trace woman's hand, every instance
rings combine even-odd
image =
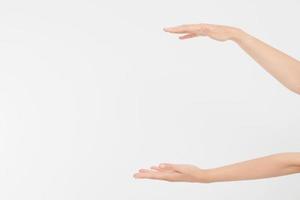
[[[207,169],[201,169],[193,165],[179,164],[171,164],[163,163],[158,166],[154,166],[149,169],[140,169],[138,173],[134,174],[134,178],[150,179],[154,179],[175,182],[190,182],[209,183],[227,181],[233,181],[246,180],[259,179],[282,176],[296,173],[300,173],[300,153],[294,152],[289,153],[281,153],[236,163],[228,165],[222,167]]]
[[[193,165],[181,164],[175,164],[163,163],[158,166],[153,166],[149,169],[140,169],[139,172],[134,174],[134,178],[143,179],[154,179],[167,181],[172,182],[198,182],[207,183],[208,181],[206,170],[201,169]]]
[[[295,93],[300,94],[300,61],[299,61],[276,49],[272,47],[260,40],[248,34],[240,29],[228,26],[207,24],[187,24],[184,25],[166,28],[164,30],[169,33],[182,34],[179,38],[184,39],[193,38],[199,36],[206,36],[211,38],[215,40],[222,41],[231,40],[235,42],[250,56],[267,71],[285,86]]]
[[[183,35],[178,38],[183,39],[193,38],[199,36],[207,36],[215,40],[221,41],[232,40],[236,40],[242,32],[240,29],[228,26],[219,25],[205,24],[188,24],[186,25],[182,25],[173,27],[165,28],[164,27],[164,31],[171,33],[181,34]]]

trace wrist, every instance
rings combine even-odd
[[[241,44],[243,42],[247,40],[247,38],[248,38],[252,37],[241,29],[237,28],[233,28],[232,30],[231,39],[233,41],[237,43],[237,44]]]
[[[213,169],[200,169],[197,175],[197,182],[202,183],[210,183],[214,182],[213,173]]]

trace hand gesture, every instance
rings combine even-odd
[[[230,40],[234,40],[239,32],[242,32],[238,29],[233,27],[220,25],[204,24],[187,24],[185,25],[176,26],[174,27],[164,28],[164,32],[165,31],[170,33],[181,34],[183,35],[178,38],[180,39],[184,39],[193,38],[199,36],[207,36],[215,40],[222,41]]]
[[[206,183],[208,180],[206,176],[206,170],[203,170],[193,165],[181,164],[175,164],[163,163],[157,166],[153,166],[149,169],[140,169],[139,172],[134,174],[134,178],[143,179],[153,179],[166,181],[173,182],[199,182]]]

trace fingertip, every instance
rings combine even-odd
[[[134,176],[135,179],[141,179],[145,178],[146,175],[144,173],[138,172],[140,173],[135,173]]]
[[[166,32],[168,32],[172,31],[172,27],[166,27],[162,29]]]
[[[147,170],[145,169],[139,169],[139,172],[145,172]]]
[[[138,174],[136,172],[134,175],[133,173],[133,178],[137,179],[138,178]]]

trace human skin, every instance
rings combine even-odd
[[[218,41],[226,41],[230,40],[236,43],[250,56],[260,65],[268,72],[286,87],[295,93],[300,94],[300,62],[286,54],[274,48],[260,40],[254,37],[242,30],[238,28],[228,26],[207,24],[188,24],[179,26],[166,28],[164,30],[167,32],[177,34],[182,34],[179,38],[183,40],[200,36],[206,36]]]
[[[180,164],[162,163],[157,166],[153,166],[148,169],[141,169],[136,173],[133,176],[138,179],[153,179],[166,181],[173,182],[185,182],[204,183],[208,183],[230,181],[239,181],[244,180],[259,179],[282,176],[296,173],[300,173],[300,153],[294,152],[288,153],[281,153],[245,161],[216,168],[204,169],[198,167],[194,165],[184,164]]]
[[[233,181],[259,179],[282,176],[296,173],[300,173],[300,153],[294,152],[289,153],[281,153],[236,163],[217,168],[205,169],[200,168],[194,165],[184,164],[180,164],[162,163],[157,166],[153,166],[148,169],[141,169],[132,176],[138,179],[152,179],[176,182],[194,182],[207,183],[227,181]],[[181,35],[179,38],[183,40],[200,36],[206,36],[218,41],[225,41],[230,40],[236,43],[251,57],[260,65],[287,88],[300,95],[300,62],[284,53],[272,47],[260,40],[252,36],[240,29],[228,26],[205,24],[189,24],[163,29],[167,32]]]

